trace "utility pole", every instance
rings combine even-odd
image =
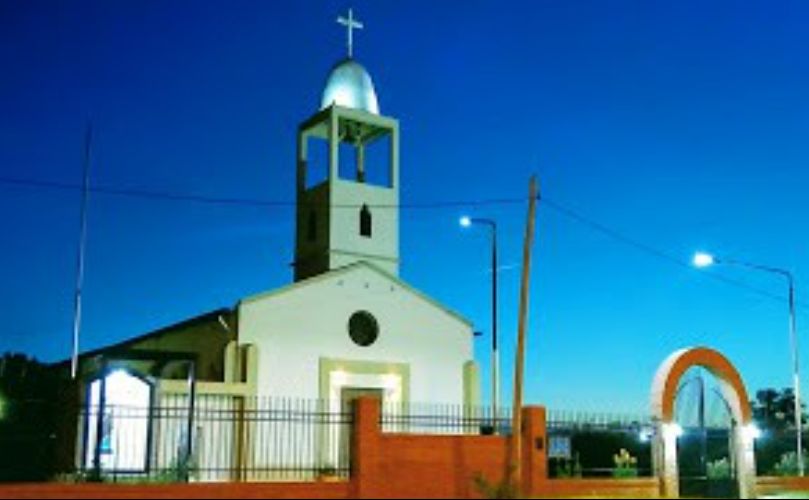
[[[530,180],[529,193],[529,202],[524,242],[518,325],[518,333],[515,366],[515,372],[513,402],[511,448],[510,452],[509,469],[505,472],[513,478],[517,491],[521,491],[522,481],[521,463],[522,459],[522,402],[525,342],[529,296],[531,252],[534,238],[536,204],[539,198],[539,192],[535,174]]]

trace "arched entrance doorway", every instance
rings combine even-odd
[[[739,492],[740,498],[755,498],[755,461],[753,444],[754,436],[751,411],[746,389],[740,376],[729,360],[720,353],[709,348],[700,347],[675,351],[660,365],[654,379],[651,391],[651,404],[652,414],[657,423],[653,447],[653,458],[654,468],[663,488],[662,494],[666,497],[679,497],[679,477],[677,463],[677,441],[681,430],[675,420],[675,402],[681,378],[692,367],[702,367],[712,374],[718,381],[720,390],[737,424],[733,431],[733,443]]]

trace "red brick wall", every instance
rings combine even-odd
[[[354,497],[355,486],[347,482],[335,483],[239,483],[192,485],[179,484],[171,485],[69,484],[0,485],[0,499],[47,499],[51,498],[80,499],[137,499],[144,498],[235,499],[284,498],[342,499]],[[422,459],[415,459],[423,465],[405,465],[408,470],[415,470],[419,477],[431,477],[430,481],[417,482],[403,479],[398,471],[393,474],[400,479],[395,483],[383,481],[380,496],[384,498],[472,498],[480,496],[461,467],[452,474],[453,479],[443,477],[442,470],[426,471]],[[579,498],[591,496],[608,496],[614,498],[659,498],[658,482],[653,479],[620,480],[571,479],[567,480],[550,480],[533,492],[534,496],[545,498]],[[770,493],[809,490],[809,478],[786,480],[779,478],[767,478],[758,480],[764,487],[763,493]],[[467,462],[473,470],[476,461]],[[489,459],[481,458],[481,462],[489,463]],[[486,471],[496,476],[498,471]]]
[[[72,499],[139,499],[143,498],[156,499],[181,498],[196,499],[248,499],[271,498],[287,499],[298,498],[327,499],[342,499],[349,498],[350,488],[347,482],[337,483],[324,482],[320,483],[233,483],[211,484],[133,485],[109,484],[40,484],[0,486],[0,498],[41,499],[57,498]]]
[[[809,492],[809,477],[759,477],[756,482],[758,495],[768,495],[801,491],[805,492]]]
[[[379,424],[379,403],[372,399],[362,399],[357,402],[354,439],[355,461],[352,473],[355,487],[354,494],[359,498],[469,498],[481,496],[475,484],[475,476],[482,475],[491,485],[502,481],[507,469],[509,442],[506,438],[494,436],[435,436],[382,434]],[[540,408],[527,408],[524,414],[523,447],[523,491],[530,493],[546,478],[545,433],[545,411]]]
[[[660,498],[660,488],[658,478],[639,478],[637,479],[554,479],[544,482],[540,488],[533,493],[543,498],[578,498],[598,496],[605,496],[611,498]]]
[[[471,436],[424,436],[394,435],[382,437],[380,444],[382,457],[377,474],[386,479],[372,492],[382,498],[470,498],[476,496],[475,476],[481,474],[490,482],[502,480],[508,458],[506,438]]]

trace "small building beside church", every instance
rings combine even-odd
[[[385,407],[405,408],[416,402],[470,407],[479,403],[479,382],[473,353],[474,331],[468,320],[400,278],[399,231],[399,125],[396,119],[381,114],[372,78],[349,52],[349,57],[336,64],[328,75],[320,107],[298,127],[294,281],[284,287],[242,299],[236,304],[80,357],[84,411],[79,423],[76,458],[79,468],[138,474],[185,458],[214,473],[207,479],[231,480],[233,469],[273,471],[284,458],[275,457],[281,433],[302,433],[295,425],[251,431],[250,415],[281,400],[336,415],[360,394],[379,397]],[[327,464],[341,460],[348,442],[345,436],[320,432],[300,437],[320,443],[295,460]],[[239,418],[206,418],[203,413],[218,412]],[[186,418],[168,418],[172,409]],[[216,446],[217,454],[206,453],[204,449]]]

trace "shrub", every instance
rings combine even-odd
[[[557,478],[578,478],[582,477],[582,468],[578,453],[575,454],[575,459],[566,459],[556,464],[556,470],[555,468]]]
[[[632,478],[638,476],[637,462],[637,458],[631,455],[627,450],[622,448],[619,453],[613,456],[613,459],[615,466],[613,470],[613,477],[620,478]]]
[[[498,482],[491,483],[480,473],[476,474],[474,478],[474,484],[483,497],[489,499],[515,499],[522,498],[516,483],[513,480],[513,467],[511,467],[503,479]]]
[[[795,476],[799,475],[799,470],[798,465],[797,454],[794,450],[781,455],[779,462],[775,464],[773,473],[777,476]],[[806,452],[804,452],[804,463],[808,458]]]
[[[728,479],[732,477],[730,461],[726,458],[723,458],[707,463],[707,475],[708,479]]]

